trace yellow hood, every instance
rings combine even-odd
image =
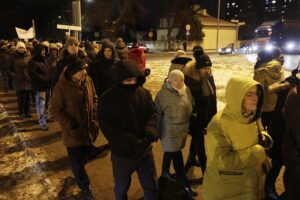
[[[258,102],[256,115],[253,120],[258,119],[261,108],[263,99],[263,91],[262,87],[260,83],[250,78],[244,77],[235,77],[230,79],[227,85],[225,99],[226,97],[226,102],[227,102],[225,107],[223,113],[229,116],[229,117],[239,121],[243,123],[248,123],[250,119],[248,119],[242,115],[242,102],[245,95],[253,86],[258,86],[258,90],[261,90],[261,95],[259,96],[259,100]]]

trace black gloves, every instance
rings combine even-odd
[[[262,134],[261,132],[259,135],[258,133],[259,140],[258,144],[265,148],[265,149],[269,149],[273,146],[273,142],[271,138],[270,137],[270,136]]]
[[[285,80],[290,83],[296,85],[300,84],[299,83],[299,79],[292,75],[288,77],[285,79]]]
[[[135,148],[134,150],[137,154],[142,155],[145,153],[148,148],[150,144],[151,143],[147,140],[149,139],[144,138],[140,140],[137,140],[137,143],[135,144]]]

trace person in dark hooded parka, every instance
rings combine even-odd
[[[112,74],[111,76],[112,68],[112,67],[115,61],[115,52],[113,43],[108,40],[103,40],[101,49],[97,55],[95,60],[89,69],[89,75],[92,79],[94,83],[96,90],[98,96],[100,97],[103,92],[113,85]]]
[[[105,92],[100,99],[97,115],[101,130],[108,141],[112,153],[111,156],[115,186],[114,188],[116,199],[119,200],[127,199],[127,192],[130,186],[132,172],[137,171],[140,182],[144,191],[144,200],[156,200],[156,170],[153,156],[151,143],[158,139],[157,117],[156,110],[150,92],[142,87],[143,83],[145,82],[145,78],[136,63],[131,60],[121,60],[115,64],[116,66],[113,72],[115,81],[117,84]]]
[[[285,191],[283,200],[299,200],[300,198],[299,188],[300,182],[300,125],[299,121],[300,117],[300,93],[299,95],[300,88],[299,84],[290,91],[285,102],[283,113],[285,120],[286,130],[284,138],[283,148],[284,162],[285,166],[284,179],[283,177],[284,183]],[[300,81],[300,75],[298,74],[296,76]]]
[[[292,75],[288,77],[284,80],[279,82],[272,85],[268,88],[269,92],[277,94],[277,99],[275,107],[273,116],[268,129],[268,132],[273,139],[274,143],[272,147],[268,152],[268,156],[272,159],[272,167],[270,171],[266,176],[265,185],[265,190],[268,200],[278,200],[278,194],[275,187],[276,181],[284,164],[284,160],[282,151],[283,141],[285,130],[285,124],[284,117],[282,111],[285,101],[290,90],[300,83],[299,82],[298,79],[294,76],[298,73],[298,69],[292,71]]]
[[[30,75],[31,80],[32,90],[34,91],[36,103],[36,108],[38,116],[38,122],[40,126],[43,131],[47,131],[48,127],[46,126],[46,122],[48,118],[48,110],[50,98],[51,76],[51,68],[46,61],[46,57],[47,51],[46,46],[45,46],[41,44],[34,45],[33,56],[28,65],[29,77]]]

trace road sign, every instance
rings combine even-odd
[[[191,27],[188,23],[185,27],[188,32],[191,28]]]
[[[81,31],[82,30],[81,26],[75,26],[67,25],[57,24],[57,29],[72,30]]]

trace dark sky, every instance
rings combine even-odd
[[[29,29],[32,25],[32,20],[34,18],[38,36],[42,36],[49,35],[51,36],[52,32],[57,31],[56,26],[57,23],[64,23],[57,18],[61,15],[61,4],[70,5],[67,3],[73,0],[7,0],[1,1],[0,12],[0,38],[11,39],[17,37],[15,30],[16,26],[23,29]],[[217,6],[218,0],[195,0],[196,3],[200,3],[203,8],[207,8],[210,15],[217,16]],[[145,5],[149,9],[151,9],[150,13],[155,13],[158,9],[152,2],[156,2],[152,0],[141,0]]]

